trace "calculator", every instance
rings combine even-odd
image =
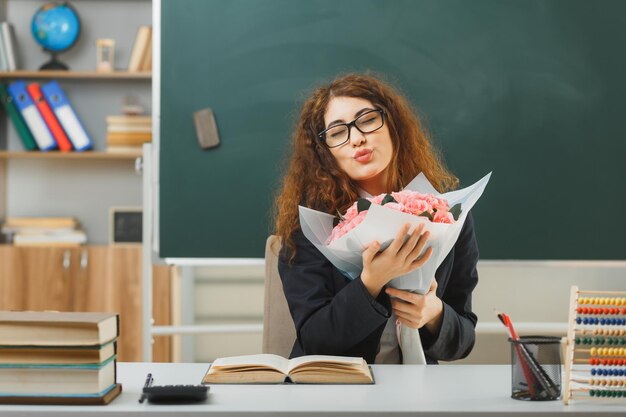
[[[141,398],[139,400],[140,403],[147,399],[150,403],[173,404],[195,403],[205,401],[210,387],[203,385],[152,385],[153,380],[151,374],[149,374],[144,385]]]

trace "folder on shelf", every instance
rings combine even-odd
[[[45,100],[42,94],[39,84],[35,82],[28,85],[27,89],[41,114],[49,129],[57,143],[60,150],[66,152],[71,150],[72,146],[63,129],[49,105]]]
[[[93,143],[60,86],[57,81],[52,81],[41,86],[41,90],[46,100],[49,104],[61,125],[65,131],[76,151],[83,151],[93,147]]]
[[[44,151],[48,151],[56,148],[57,144],[44,120],[27,90],[25,82],[21,81],[16,81],[8,85],[8,90],[12,97],[14,102],[31,132],[40,150]]]
[[[38,149],[37,145],[33,136],[27,126],[14,102],[12,97],[7,90],[5,84],[0,83],[0,99],[16,130],[20,138],[25,149],[29,151]]]

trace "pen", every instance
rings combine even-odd
[[[153,381],[152,374],[150,373],[148,373],[144,384],[144,389],[149,387],[152,385]],[[144,392],[143,391],[141,397],[140,395],[139,403],[143,403],[146,397],[146,393]]]

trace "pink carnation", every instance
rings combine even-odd
[[[440,211],[448,211],[449,209],[449,205],[447,201],[447,200],[440,198],[435,197],[435,201],[432,206],[435,210]]]
[[[437,210],[439,211],[436,211],[433,217],[433,222],[438,223],[442,223],[451,224],[455,222],[453,215],[449,212],[441,210]]]
[[[343,221],[345,222],[347,221],[348,222],[355,218],[359,213],[357,207],[357,202],[355,202],[348,209],[343,217]]]
[[[409,199],[403,204],[409,209],[411,213],[415,215],[419,215],[425,212],[432,214],[434,208],[425,200],[416,198],[414,199]]]
[[[432,222],[439,223],[451,224],[455,222],[453,215],[449,212],[449,204],[445,199],[429,194],[423,194],[409,190],[405,190],[400,192],[395,192],[391,194],[395,202],[392,201],[385,204],[386,207],[406,213],[412,214],[418,216],[426,211],[432,218]],[[353,229],[364,220],[368,210],[364,210],[359,213],[357,207],[357,201],[348,208],[342,220],[333,230],[327,242],[329,244],[343,236]],[[371,203],[381,205],[383,200],[387,194],[382,194],[368,198]]]
[[[411,210],[403,204],[399,203],[390,202],[385,204],[385,208],[386,207],[396,210],[406,213],[411,214],[413,214]]]
[[[327,242],[328,245],[335,240],[340,238],[354,228],[363,221],[367,213],[367,210],[364,210],[351,219],[342,221],[336,226],[334,227],[330,236]]]

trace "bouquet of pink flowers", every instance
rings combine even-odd
[[[414,180],[401,191],[358,200],[340,218],[340,223],[333,227],[336,216],[300,206],[299,210],[301,227],[304,234],[315,247],[336,267],[349,279],[354,279],[360,275],[363,268],[362,251],[374,240],[380,242],[382,251],[396,236],[397,232],[407,223],[411,224],[412,231],[422,223],[430,235],[426,244],[432,248],[431,256],[422,267],[408,274],[392,279],[390,286],[423,294],[427,292],[439,266],[455,244],[468,213],[482,194],[490,178],[490,173],[471,186],[440,195],[423,174],[419,174]],[[402,350],[404,363],[426,363],[418,330],[402,325],[399,334],[398,340]]]
[[[468,212],[480,197],[490,179],[490,173],[471,186],[443,194],[438,193],[423,174],[419,174],[414,180],[401,191],[358,200],[340,218],[340,223],[335,226],[336,216],[299,206],[300,222],[303,233],[328,260],[348,277],[353,279],[360,275],[362,268],[362,252],[373,239],[381,243],[381,251],[394,239],[397,233],[405,224],[410,223],[413,229],[421,224],[430,233],[428,244],[433,250],[430,258],[420,269],[391,281],[391,285],[397,288],[424,293],[428,290],[436,270],[456,242]]]
[[[372,197],[358,199],[343,215],[339,214],[340,222],[334,227],[330,236],[326,244],[330,244],[337,239],[342,237],[362,222],[365,218],[371,204],[375,204],[405,213],[417,216],[422,216],[427,218],[434,223],[440,223],[453,224],[459,217],[461,213],[461,204],[457,204],[450,208],[447,200],[432,194],[424,194],[414,191],[405,189],[399,192],[394,192],[390,194],[382,194]]]

